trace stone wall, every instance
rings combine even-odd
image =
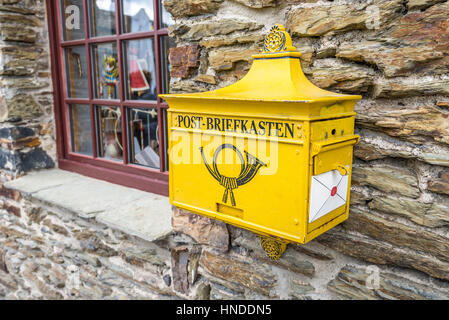
[[[177,209],[173,210],[173,233],[164,239],[151,243],[107,227],[96,220],[46,206],[4,186],[0,190],[0,299],[256,299],[449,299],[449,81],[447,76],[449,45],[448,20],[449,2],[436,0],[344,1],[292,0],[165,0],[165,6],[177,20],[168,32],[176,40],[177,48],[171,51],[171,92],[198,92],[229,85],[244,76],[250,67],[252,54],[257,53],[269,28],[276,23],[284,24],[293,35],[294,44],[301,52],[304,71],[315,84],[333,91],[363,94],[364,99],[357,104],[357,132],[363,137],[356,148],[350,216],[348,221],[304,246],[290,245],[280,260],[275,262],[268,259],[253,233]],[[54,165],[55,151],[47,34],[43,1],[0,0],[1,88],[0,161],[3,181],[32,168],[46,168]],[[28,163],[27,158],[33,152],[42,156],[41,161]]]
[[[16,176],[33,169],[50,168],[55,166],[56,146],[54,135],[53,110],[53,102],[47,25],[44,0],[0,0],[0,168],[4,169],[5,173]]]
[[[174,232],[159,241],[149,242],[110,228],[96,221],[95,217],[78,216],[72,211],[49,206],[38,202],[29,195],[2,188],[3,202],[8,201],[8,210],[0,210],[0,299],[203,299],[427,299],[449,299],[449,283],[412,271],[392,266],[383,266],[375,270],[372,265],[343,255],[317,242],[313,242],[303,246],[290,245],[280,260],[275,262],[267,258],[255,235],[247,231],[183,211],[174,210],[173,223]],[[379,271],[379,283],[370,281],[374,271]],[[378,251],[386,248],[378,246]]]

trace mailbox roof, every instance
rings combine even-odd
[[[360,100],[362,97],[358,95],[346,95],[332,92],[321,89],[310,82],[303,73],[300,63],[300,52],[282,52],[284,53],[259,54],[253,56],[254,61],[252,66],[247,75],[239,81],[229,86],[215,90],[206,92],[185,94],[175,94],[161,95],[162,98],[169,101],[172,99],[192,99],[225,100],[261,101],[274,102],[300,102],[305,103],[331,101],[354,100]]]
[[[276,25],[271,28],[270,33],[265,37],[263,53],[259,54],[253,56],[254,61],[252,66],[247,75],[239,81],[229,86],[212,91],[199,93],[185,94],[177,94],[161,95],[162,98],[168,101],[175,99],[195,99],[218,100],[259,101],[264,102],[301,102],[303,103],[350,100],[360,100],[362,97],[358,95],[348,95],[340,94],[324,90],[311,83],[305,76],[301,68],[300,59],[301,53],[297,52],[295,47],[293,46],[291,37],[282,25]]]

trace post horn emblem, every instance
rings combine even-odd
[[[222,202],[227,203],[228,195],[230,196],[232,206],[236,206],[235,197],[233,191],[239,187],[246,184],[252,180],[262,166],[266,167],[267,165],[246,151],[244,151],[247,160],[245,161],[241,152],[232,144],[223,144],[216,149],[213,159],[213,167],[210,166],[206,159],[203,146],[200,150],[204,163],[209,172],[225,189]],[[219,171],[217,167],[218,154],[224,149],[232,149],[237,155],[242,163],[241,167],[241,171],[238,177],[231,177],[223,176]]]

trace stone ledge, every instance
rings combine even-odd
[[[3,185],[9,189],[17,190],[32,201],[38,201],[46,206],[66,210],[86,219],[95,219],[99,222],[113,228],[148,241],[155,241],[163,238],[172,233],[171,221],[172,213],[171,206],[167,197],[162,196],[90,178],[74,173],[57,169],[33,172],[16,180],[7,182]]]

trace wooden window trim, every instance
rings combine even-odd
[[[53,87],[58,163],[60,169],[71,171],[95,178],[145,191],[167,196],[169,192],[168,184],[169,180],[166,166],[166,141],[163,125],[159,125],[160,148],[161,165],[159,170],[140,166],[128,163],[128,142],[126,124],[128,115],[126,111],[127,107],[144,107],[157,109],[159,124],[166,120],[163,111],[169,107],[158,96],[157,101],[134,101],[125,99],[125,83],[124,78],[122,41],[152,37],[154,41],[156,68],[156,86],[158,95],[162,93],[162,76],[161,37],[169,35],[166,29],[159,29],[160,24],[159,0],[153,0],[154,12],[154,31],[128,34],[122,33],[121,20],[121,1],[116,0],[116,20],[117,36],[91,38],[88,26],[88,0],[83,0],[85,39],[72,41],[62,41],[62,35],[60,1],[46,1],[51,59],[52,63],[51,68]],[[93,99],[93,93],[90,44],[116,41],[120,65],[119,70],[121,77],[119,85],[120,100]],[[116,106],[120,108],[122,116],[122,127],[123,159],[122,163],[97,157],[95,122],[94,112],[97,105]],[[74,99],[66,97],[64,59],[64,46],[84,45],[86,49],[86,61],[88,61],[89,99]],[[90,106],[92,122],[93,157],[74,153],[70,149],[70,131],[67,108],[68,104],[85,104]]]

